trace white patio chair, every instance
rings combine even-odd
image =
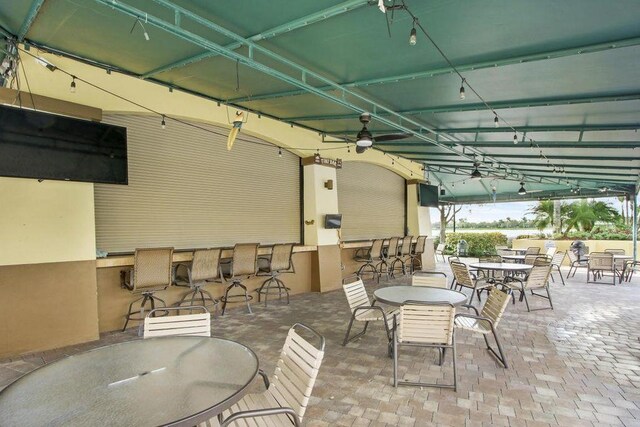
[[[440,256],[442,257],[443,262],[445,262],[445,257],[443,252],[444,250],[446,245],[443,243],[441,243],[437,245],[435,252],[435,257],[437,261],[437,257]]]
[[[388,340],[391,340],[391,335],[390,326],[393,316],[398,310],[385,311],[382,307],[373,305],[370,300],[365,288],[364,284],[359,277],[357,280],[351,283],[344,284],[343,288],[352,313],[348,328],[343,342],[343,346],[352,341],[364,335],[366,332],[369,322],[376,322],[381,321],[384,325]],[[365,322],[363,330],[352,337],[349,337],[354,321]]]
[[[158,337],[171,336],[194,336],[211,337],[211,331],[210,312],[203,306],[193,306],[189,307],[169,307],[151,310],[144,319],[144,328],[143,339]],[[181,310],[198,311],[202,311],[202,313],[179,315],[168,315],[157,317],[151,317],[158,311],[164,312]]]
[[[559,275],[563,285],[564,286],[566,285],[560,269],[564,260],[566,256],[566,252],[564,251],[557,251],[553,256],[551,261],[552,269],[556,269]],[[555,281],[554,277],[552,272],[551,277],[552,281],[555,282]]]
[[[455,314],[455,327],[482,334],[489,352],[500,361],[505,368],[508,368],[505,356],[496,331],[503,314],[509,301],[510,294],[494,287],[489,290],[489,295],[480,313],[476,307],[469,305],[464,305],[464,307],[471,309],[476,313],[473,315],[462,313]],[[498,353],[492,348],[487,337],[488,334],[492,334],[497,345]]]
[[[615,287],[618,276],[613,257],[614,254],[609,252],[594,252],[590,254],[587,266],[587,284],[591,281],[591,276],[593,276],[593,282],[597,282],[597,279],[602,279],[605,273],[611,273],[612,283]]]
[[[401,306],[398,314],[394,315],[393,342],[393,387],[400,385],[427,387],[452,388],[457,391],[457,378],[454,321],[455,309],[453,305],[447,303],[433,304],[426,304],[416,301],[407,301]],[[453,358],[453,384],[427,383],[398,380],[398,351],[401,346],[431,347],[439,349],[439,363],[442,367],[445,350],[451,347]]]
[[[566,277],[574,277],[576,272],[577,272],[578,268],[587,268],[587,264],[588,260],[586,259],[579,259],[577,255],[570,249],[567,253],[570,263],[570,268],[568,273]]]
[[[553,310],[553,306],[549,288],[549,277],[551,273],[551,263],[534,265],[526,277],[522,279],[514,277],[505,278],[504,285],[508,287],[513,291],[520,291],[520,302],[524,299],[528,312],[532,311],[529,305],[527,297],[527,290],[533,295],[548,299],[550,306],[549,308]],[[542,289],[546,291],[547,295],[542,295],[534,292],[534,290]],[[547,307],[534,309],[535,310],[546,309]],[[515,295],[513,301],[515,305]]]
[[[434,287],[441,288],[448,288],[447,279],[447,275],[442,272],[416,271],[418,272],[413,273],[412,278],[411,285],[414,286]]]
[[[248,394],[228,410],[203,425],[208,426],[252,426],[259,427],[300,426],[307,407],[316,378],[324,355],[325,339],[313,329],[300,323],[295,323],[289,331],[274,373],[271,382],[263,371],[259,372],[264,381],[266,391],[260,394]],[[304,329],[319,339],[319,347],[314,346],[297,333],[295,329]]]
[[[476,292],[480,301],[480,294],[482,290],[493,285],[488,282],[486,278],[477,278],[472,275],[466,264],[456,261],[451,261],[450,265],[454,275],[454,281],[451,288],[454,290],[465,288],[471,289],[471,293],[469,301],[471,305]]]

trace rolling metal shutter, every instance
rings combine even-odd
[[[140,247],[156,247],[169,246],[184,248],[230,246],[240,242],[258,242],[264,244],[279,242],[300,242],[300,193],[299,158],[284,150],[279,158],[277,147],[241,133],[230,152],[225,148],[228,129],[197,123],[197,126],[219,133],[215,134],[173,121],[167,121],[166,129],[161,129],[160,118],[140,115],[111,115],[104,118],[104,122],[127,127],[129,180],[129,186],[95,184],[96,240],[97,248],[111,252],[128,252]],[[250,144],[245,140],[260,142],[264,145]]]
[[[378,238],[385,238],[404,235],[405,219],[405,180],[400,176],[380,166],[362,162],[345,162],[342,169],[337,170],[338,205],[339,211],[343,214],[342,227],[342,240],[352,240]]]

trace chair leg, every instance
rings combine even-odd
[[[453,378],[454,376],[453,387],[454,391],[457,391],[457,375],[456,354],[456,349],[455,332],[455,328],[452,334],[452,345],[453,367]]]
[[[491,325],[492,334],[496,343],[498,349],[498,353],[492,348],[487,337],[487,334],[483,334],[483,337],[487,346],[487,350],[505,367],[503,368],[509,368],[505,358],[504,353],[495,328]]]
[[[566,284],[561,272],[560,267],[559,265],[557,266],[556,267],[563,286],[566,286]]]
[[[138,298],[132,302],[131,303],[129,306],[124,326],[122,330],[122,332],[125,332],[132,313],[132,308],[135,303],[139,301],[145,301],[145,296],[140,296],[142,297]]]
[[[524,299],[527,309],[528,312],[532,311],[530,309],[530,308],[527,297],[526,292],[523,288],[522,293],[522,297],[523,295]]]
[[[346,334],[342,345],[345,346],[350,342],[364,335],[365,334],[368,327],[369,321],[366,321],[363,330],[355,335],[351,337],[350,338],[350,334],[355,318],[355,314],[352,314]]]
[[[395,334],[395,330],[394,329],[393,344],[393,382],[394,388],[398,386],[398,347],[397,339]]]

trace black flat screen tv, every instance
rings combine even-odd
[[[61,180],[116,184],[128,184],[127,149],[127,135],[126,128],[46,113],[6,106],[0,106],[0,176],[30,178],[49,180]]]
[[[439,195],[438,186],[424,184],[420,183],[419,186],[419,194],[420,206],[431,207],[438,207],[439,199]]]
[[[325,228],[328,229],[340,229],[341,227],[342,218],[342,214],[329,214],[325,215]]]

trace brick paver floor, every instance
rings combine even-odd
[[[586,284],[586,272],[582,270],[563,287],[558,281],[551,286],[555,309],[527,312],[524,303],[510,304],[498,328],[509,364],[509,369],[502,368],[487,352],[482,338],[467,331],[457,331],[458,373],[458,392],[444,389],[408,387],[394,388],[391,383],[392,368],[382,325],[372,325],[364,337],[346,346],[341,345],[350,315],[343,291],[292,296],[290,306],[275,303],[266,308],[254,303],[254,316],[237,309],[212,321],[213,334],[240,341],[256,351],[263,369],[271,373],[288,328],[295,322],[302,322],[313,327],[326,337],[326,354],[304,422],[308,426],[425,426],[438,425],[461,426],[588,426],[611,425],[640,426],[640,277],[635,277],[630,285]],[[96,342],[0,361],[0,389],[23,374],[43,364],[90,348],[137,338],[134,329],[123,333],[108,333]],[[421,379],[449,380],[451,376],[451,357],[448,353],[443,369],[439,367],[435,350],[410,348],[400,353],[400,375],[419,375]],[[378,286],[409,282],[406,277],[379,284],[366,283],[371,293]],[[533,307],[544,307],[547,301],[531,297]],[[438,264],[440,270],[449,270],[445,264]]]

